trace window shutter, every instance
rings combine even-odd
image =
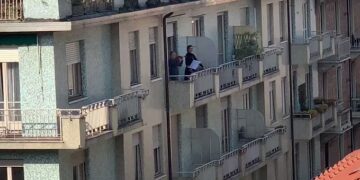
[[[157,27],[153,27],[149,29],[149,43],[152,44],[156,43],[157,37]]]
[[[136,49],[136,45],[137,37],[136,38],[137,32],[130,32],[129,35],[129,49],[132,50]]]
[[[174,29],[174,23],[168,23],[166,27],[167,32],[165,33],[167,33],[167,37],[175,36]]]
[[[140,145],[140,133],[136,133],[134,134],[133,135],[133,146]]]
[[[160,134],[161,128],[159,127],[161,127],[159,124],[157,127],[156,125],[153,129],[153,144],[154,148],[160,147],[161,142],[160,138]]]
[[[78,40],[77,42],[67,43],[66,46],[66,58],[67,64],[72,64],[79,63],[80,61],[80,46]]]
[[[19,54],[17,48],[15,49],[0,49],[0,62],[18,62],[19,60]]]

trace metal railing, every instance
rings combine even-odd
[[[23,20],[23,0],[0,0],[0,21],[8,21],[19,20]]]
[[[239,85],[239,77],[238,75],[239,61],[234,61],[220,65],[219,69],[218,67],[220,86],[220,90],[223,90],[234,87]]]
[[[353,98],[352,101],[352,111],[355,112],[360,112],[360,98]]]
[[[81,110],[47,109],[13,109],[5,110],[1,109],[0,112],[0,139],[2,140],[6,139],[23,140],[62,140],[62,118],[80,118]]]
[[[75,16],[79,16],[83,15],[99,13],[103,12],[112,11],[113,9],[114,0],[72,0],[72,15]]]
[[[245,59],[240,60],[240,67],[242,68],[243,82],[247,82],[257,78],[259,78],[259,56],[255,55],[244,58]]]
[[[360,47],[360,38],[357,37],[353,34],[351,37],[351,48],[354,49],[359,49]]]

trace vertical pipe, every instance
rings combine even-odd
[[[166,120],[167,139],[168,159],[168,170],[169,180],[172,180],[172,169],[171,146],[171,140],[170,121],[170,117],[169,90],[169,80],[168,61],[167,43],[166,24],[166,19],[170,17],[173,13],[174,12],[171,12],[163,16],[162,20],[163,32],[163,50],[164,56],[165,84],[165,100]]]
[[[288,55],[289,77],[290,97],[290,119],[291,139],[291,146],[292,166],[292,180],[295,180],[296,178],[295,158],[295,144],[294,133],[293,114],[293,96],[292,69],[291,49],[291,43],[292,39],[291,34],[291,19],[290,4],[290,0],[287,0],[287,16],[288,22],[287,26],[288,30]]]

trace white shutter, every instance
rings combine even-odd
[[[166,34],[167,32],[167,37],[175,36],[174,31],[174,23],[168,23],[166,27],[166,32],[167,30]]]
[[[17,48],[15,49],[0,49],[0,62],[18,62],[19,60],[19,54]]]
[[[154,148],[160,147],[161,141],[161,135],[160,137],[161,133],[161,125],[156,125],[158,126],[153,127],[153,144]]]
[[[78,40],[77,42],[67,43],[66,46],[66,58],[67,64],[74,64],[80,62],[80,46]]]
[[[133,142],[133,146],[140,145],[140,140],[141,136],[140,138],[140,133],[136,133],[134,134],[133,135],[133,139],[132,137]]]
[[[156,43],[157,35],[157,27],[151,27],[153,28],[149,28],[149,43],[152,44]]]
[[[129,49],[132,50],[136,49],[136,40],[137,42],[136,32],[130,32],[129,35]]]

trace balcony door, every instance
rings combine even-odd
[[[19,66],[18,62],[2,62],[0,65],[0,123],[0,136],[6,133],[16,133],[21,131],[20,115],[19,110],[20,112],[20,95],[19,72]]]

